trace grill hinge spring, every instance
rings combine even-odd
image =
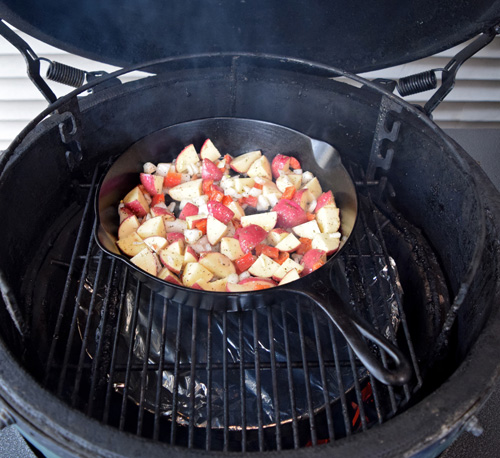
[[[484,33],[480,35],[472,42],[452,58],[445,68],[431,70],[401,78],[397,85],[398,92],[404,97],[410,95],[437,88],[437,84],[436,71],[442,72],[441,81],[441,85],[424,106],[423,111],[429,116],[434,110],[444,99],[454,87],[456,80],[456,74],[464,62],[474,55],[491,42],[500,31],[500,25],[491,28]]]

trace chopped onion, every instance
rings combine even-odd
[[[150,203],[151,205],[152,200],[151,196],[147,193],[143,193],[145,199],[149,206]]]
[[[273,207],[278,203],[279,199],[276,194],[269,194],[265,196],[269,202],[272,208]]]
[[[266,181],[263,177],[257,176],[255,177],[254,178],[254,182],[258,184],[263,185],[267,182]]]
[[[259,195],[258,197],[257,208],[256,206],[257,211],[263,211],[267,210],[270,204],[269,205],[269,200],[264,196],[263,195]]]
[[[198,215],[199,214],[203,215],[207,215],[209,214],[208,207],[206,203],[201,204],[203,205],[199,205]]]
[[[159,163],[156,168],[156,174],[162,176],[166,176],[169,172],[172,165],[169,163]]]
[[[302,184],[305,184],[312,180],[314,177],[314,176],[311,172],[307,171],[302,174]]]
[[[293,173],[298,175],[302,175],[303,173],[302,169],[296,169],[292,171],[294,172]]]
[[[202,236],[203,235],[202,231],[201,231],[197,229],[187,229],[185,230],[184,231],[184,236],[187,243],[192,244],[196,243]]]
[[[196,205],[199,207],[206,204],[208,201],[208,195],[204,194],[195,198],[194,203]]]
[[[144,173],[148,174],[152,174],[155,173],[156,169],[157,169],[155,165],[154,164],[150,162],[146,162],[143,166],[143,169]]]
[[[239,276],[239,281],[243,280],[243,279],[251,277],[251,274],[247,271],[242,272]]]
[[[307,211],[313,213],[317,205],[317,201],[315,198],[309,205],[307,209]]]
[[[238,274],[234,273],[227,276],[227,282],[230,283],[238,283],[239,279],[239,278]]]
[[[257,197],[261,195],[262,194],[262,190],[254,187],[250,189],[249,194],[250,196]]]

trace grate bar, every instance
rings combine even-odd
[[[153,291],[150,291],[149,299],[147,332],[144,353],[144,358],[142,370],[141,375],[141,383],[139,401],[139,414],[137,424],[137,429],[136,434],[140,436],[143,430],[144,413],[145,411],[144,407],[145,401],[147,377],[147,369],[149,358],[153,320],[154,300],[154,295]]]
[[[52,338],[45,371],[44,385],[47,385],[55,354],[56,347],[59,340],[62,322],[65,315],[65,311],[68,300],[70,288],[73,282],[73,277],[76,263],[76,259],[84,236],[84,232],[90,214],[91,204],[93,193],[89,192],[84,208],[81,222],[79,226],[71,257],[71,261],[68,267],[68,272],[64,286],[62,297],[60,303],[59,310]],[[97,174],[98,168],[95,168],[92,180],[92,190],[96,186]]]
[[[324,362],[323,351],[320,339],[318,324],[317,310],[315,308],[312,313],[314,330],[315,335],[317,354],[318,352],[320,374],[323,391],[323,395],[327,420],[328,433],[330,440],[334,441],[335,435],[333,425],[333,421],[331,408],[329,396],[329,392]]]
[[[287,323],[285,307],[283,304],[281,308],[282,319],[284,336],[285,350],[286,355],[287,367],[288,382],[290,402],[292,414],[292,430],[293,436],[294,448],[298,449],[300,447],[298,427],[298,422],[296,406],[295,393],[292,370],[290,348],[290,344],[288,330],[288,323]]]
[[[107,424],[109,419],[109,415],[111,404],[111,400],[113,389],[113,383],[115,372],[115,367],[117,355],[118,343],[121,325],[120,327],[125,302],[126,286],[128,282],[128,269],[123,269],[122,274],[122,281],[120,287],[121,294],[118,309],[118,314],[114,331],[114,335],[111,360],[110,365],[110,370],[104,405],[103,419],[103,423]]]
[[[210,311],[208,316],[207,327],[207,359],[206,363],[207,383],[207,401],[206,408],[207,424],[205,442],[205,448],[208,452],[211,448],[211,437],[212,413],[212,379],[213,375],[212,366],[212,327],[213,311]]]
[[[267,319],[269,344],[271,363],[272,384],[274,404],[275,417],[276,421],[276,446],[277,450],[282,450],[282,437],[280,415],[280,408],[278,384],[277,376],[276,359],[276,353],[274,341],[273,319],[272,314],[272,310],[268,308]]]
[[[356,410],[356,408],[359,409],[359,415],[361,423],[361,427],[364,432],[367,428],[364,407],[362,400],[362,396],[361,389],[358,377],[356,376],[354,359],[355,360],[354,352],[352,350],[350,346],[348,346],[348,352],[352,362],[352,366],[354,382],[355,393],[357,402],[356,406],[353,405],[353,402],[351,402],[351,406]],[[354,428],[355,419],[354,415],[352,421],[352,425]]]
[[[136,291],[132,317],[132,321],[130,329],[130,341],[127,358],[127,367],[130,366],[133,356],[133,351],[136,332],[137,322],[138,321],[139,301],[141,294],[141,282],[137,279],[136,286]],[[127,412],[127,404],[131,373],[130,369],[127,369],[125,375],[124,387],[123,391],[121,409],[120,414],[119,427],[120,431],[123,431],[125,427],[126,416]]]
[[[66,377],[67,367],[69,360],[77,326],[77,317],[80,304],[85,283],[85,277],[88,271],[90,261],[86,260],[83,267],[80,277],[80,280],[77,295],[75,302],[71,324],[68,338],[67,339],[67,345],[65,351],[57,390],[57,394],[61,397]],[[91,236],[88,246],[88,253],[91,252],[93,245],[93,239]],[[59,336],[56,336],[54,342],[57,342]],[[95,229],[96,223],[94,222],[93,228]]]
[[[158,441],[160,432],[160,416],[161,396],[163,376],[164,367],[166,335],[167,335],[167,319],[169,307],[169,302],[165,298],[163,304],[162,326],[160,348],[160,357],[158,366],[155,409],[154,416],[154,422],[153,439]]]
[[[259,344],[258,321],[257,312],[256,308],[252,311],[253,331],[254,362],[255,368],[256,396],[257,413],[258,425],[258,435],[259,451],[264,451],[263,418],[263,412],[261,395],[262,391],[261,384],[260,358],[259,351],[260,344]]]
[[[228,346],[227,323],[227,313],[228,312],[224,311],[222,316],[223,320],[223,365],[223,407],[224,411],[223,415],[224,427],[224,432],[223,451],[228,451],[229,443],[229,403],[228,394],[229,390],[228,385]]]
[[[192,316],[192,325],[191,348],[191,365],[190,369],[189,392],[189,415],[188,438],[188,447],[193,449],[194,443],[194,427],[195,405],[195,388],[196,366],[197,355],[196,348],[197,348],[196,341],[198,333],[197,321],[198,311],[198,307],[193,307]]]
[[[99,339],[95,357],[92,362],[92,367],[91,374],[92,372],[91,385],[88,400],[88,415],[92,417],[97,387],[99,369],[101,366],[101,359],[105,340],[105,331],[108,315],[108,308],[110,303],[111,287],[115,273],[116,264],[116,260],[113,258],[109,269],[106,289],[100,323],[101,335]]]
[[[243,350],[244,346],[243,331],[243,316],[240,311],[238,314],[238,331],[239,341],[238,343],[240,351],[240,388],[241,428],[242,428],[241,435],[241,448],[244,453],[246,450],[247,439],[246,422],[246,396],[245,377],[244,358],[244,354]]]
[[[337,342],[336,341],[336,334],[333,327],[331,320],[328,320],[328,324],[330,339],[332,346],[332,350],[335,362],[336,376],[339,387],[340,396],[342,412],[346,434],[349,435],[351,434],[351,423],[348,411],[347,400],[345,392],[345,389],[342,372],[340,371],[340,367],[338,363],[339,358]]]
[[[174,380],[173,385],[174,387],[172,395],[172,422],[171,427],[170,442],[172,445],[176,443],[177,427],[177,423],[176,419],[178,408],[179,365],[180,355],[181,340],[182,328],[182,316],[183,308],[180,304],[177,307],[177,318],[175,348],[174,371]]]
[[[305,343],[305,338],[303,326],[302,313],[300,303],[297,303],[296,310],[298,322],[300,341],[300,345],[301,353],[303,364],[303,373],[306,392],[307,405],[309,418],[309,424],[311,437],[311,441],[313,446],[317,445],[317,434],[315,421],[314,410],[312,402],[312,396],[311,389],[309,372],[307,364],[307,357]]]
[[[87,354],[88,342],[90,331],[91,316],[92,316],[96,302],[97,288],[94,288],[92,292],[91,299],[88,311],[86,323],[81,345],[77,369],[71,402],[74,407],[77,401],[77,398],[83,374],[83,364]],[[96,274],[96,281],[98,281],[101,275],[104,257],[104,253],[101,251]],[[79,305],[79,301],[77,301],[77,306]]]

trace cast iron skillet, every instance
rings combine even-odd
[[[198,151],[205,139],[210,138],[221,152],[236,156],[252,150],[259,149],[270,158],[279,153],[292,155],[300,160],[304,170],[309,170],[319,179],[323,189],[333,191],[341,216],[341,232],[346,239],[351,236],[357,216],[357,198],[354,184],[341,162],[339,154],[332,146],[282,126],[255,120],[235,118],[209,118],[174,125],[151,134],[136,143],[114,162],[100,183],[96,197],[95,208],[98,221],[95,235],[98,244],[105,252],[127,264],[137,278],[157,293],[181,303],[206,309],[221,310],[246,310],[277,300],[283,300],[283,295],[288,293],[305,296],[314,302],[324,311],[345,337],[360,360],[375,378],[388,385],[402,385],[409,381],[412,371],[406,359],[398,349],[353,313],[331,286],[331,277],[337,253],[322,267],[309,275],[289,284],[260,291],[237,293],[211,292],[197,290],[165,282],[139,269],[120,253],[115,243],[119,220],[117,209],[119,201],[139,182],[139,175],[145,162],[169,162],[174,159],[184,146],[193,142]],[[374,342],[387,353],[392,360],[389,368],[384,367],[371,350],[362,336]]]

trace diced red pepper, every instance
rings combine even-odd
[[[256,254],[258,257],[261,253],[275,260],[278,259],[279,255],[280,254],[278,249],[274,247],[264,244],[258,244],[255,249],[256,249]]]
[[[294,195],[296,190],[294,186],[288,186],[283,193],[281,198],[290,200],[292,199]]]
[[[290,167],[293,169],[301,169],[301,165],[299,161],[295,158],[294,157],[290,157]]]
[[[177,172],[169,172],[164,178],[163,186],[169,188],[174,187],[182,183],[182,174]]]
[[[321,267],[326,263],[322,261],[319,261],[312,266],[312,271],[314,271]]]
[[[243,197],[238,200],[240,201],[238,201],[241,205],[246,204],[253,207],[257,207],[258,202],[258,198],[253,196],[246,196],[248,197]]]
[[[290,256],[288,252],[280,252],[278,257],[275,261],[279,264],[281,265],[282,264],[288,259],[289,259]]]
[[[239,219],[233,218],[232,223],[235,229],[236,230],[240,228],[241,227],[241,223]]]
[[[253,187],[257,189],[261,190],[263,189],[263,185],[258,183],[254,183]]]
[[[270,282],[269,284],[260,284],[254,285],[254,290],[262,290],[270,288],[273,286]]]
[[[209,194],[209,200],[214,201],[221,203],[224,197],[224,193],[218,186],[214,185],[212,185],[211,190]]]
[[[195,228],[199,230],[204,234],[206,234],[207,226],[207,220],[206,218],[202,218],[204,219],[195,220],[193,224]]]
[[[158,194],[154,196],[153,195],[151,206],[154,206],[160,203],[164,203],[165,201],[165,196],[162,194]]]
[[[226,154],[225,156],[224,154],[224,159],[226,163],[227,164],[228,164],[232,161],[232,157],[228,154]]]
[[[245,271],[249,269],[256,259],[252,254],[251,252],[250,252],[245,255],[237,259],[234,263],[238,274],[240,274]]]
[[[312,245],[312,239],[303,237],[302,237],[298,239],[301,243],[298,248],[297,247],[296,253],[302,255],[304,254],[311,249]]]
[[[223,198],[221,203],[224,205],[228,206],[229,205],[233,202],[233,200],[231,196],[225,195]]]
[[[307,212],[307,217],[308,221],[311,221],[315,219],[315,214],[310,212]]]
[[[202,188],[203,194],[207,194],[208,195],[210,194],[213,182],[213,180],[203,180],[202,183]]]

